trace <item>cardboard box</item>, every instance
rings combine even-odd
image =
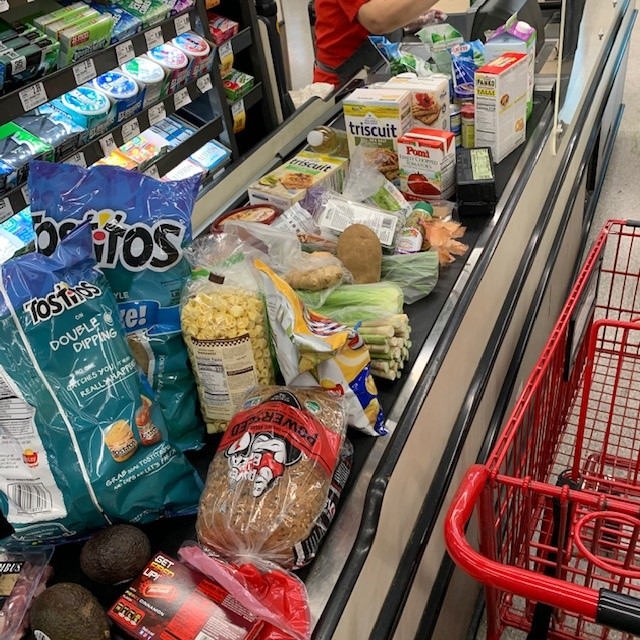
[[[390,79],[386,84],[391,88],[404,89],[410,91],[412,95],[412,127],[427,127],[446,131],[450,131],[450,109],[449,76],[442,74],[434,74],[428,77],[407,77],[401,74]]]
[[[109,617],[128,634],[135,638],[171,638],[175,640],[197,640],[205,638],[225,638],[231,640],[253,640],[258,637],[264,623],[233,598],[225,589],[212,580],[163,553],[157,553],[140,575],[108,611]]]
[[[485,58],[487,63],[491,63],[503,54],[515,52],[528,54],[528,66],[527,118],[531,115],[533,108],[533,97],[535,77],[535,56],[537,35],[536,30],[527,23],[518,20],[515,14],[506,24],[494,31],[485,45]]]
[[[509,53],[478,69],[475,75],[475,147],[490,147],[495,162],[499,162],[525,141],[528,82],[528,64],[527,53]]]
[[[372,148],[367,153],[387,179],[392,181],[398,179],[397,139],[411,129],[412,118],[411,109],[412,100],[410,91],[398,89],[358,88],[343,100],[343,110],[350,155],[354,156],[357,146]]]
[[[416,201],[448,199],[453,193],[455,188],[455,166],[456,152],[455,135],[450,132],[446,132],[433,129],[415,128],[399,139],[398,146],[400,173],[400,189],[406,199]]]
[[[287,208],[304,197],[309,187],[324,183],[328,188],[341,192],[349,160],[303,151],[250,186],[248,190],[249,199],[251,204],[271,204],[283,210]]]

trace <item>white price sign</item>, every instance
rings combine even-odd
[[[1,222],[12,216],[14,212],[10,202],[8,198],[3,198],[5,199],[0,200],[0,222]]]
[[[20,56],[15,59],[11,60],[11,65],[12,75],[17,75],[24,72],[27,68],[27,61],[25,56]]]
[[[100,144],[102,148],[104,155],[107,156],[112,152],[116,150],[117,146],[116,145],[112,134],[109,134],[100,139]]]
[[[24,111],[29,111],[49,101],[42,81],[35,84],[20,90],[19,95]]]
[[[129,61],[135,57],[135,53],[133,44],[134,43],[130,40],[116,46],[116,54],[119,66]]]
[[[174,96],[175,110],[177,110],[191,103],[192,101],[189,93],[187,88],[183,88],[177,92]]]
[[[211,78],[209,74],[203,76],[196,81],[196,83],[201,93],[205,93],[213,88]]]
[[[0,0],[0,12],[4,12],[9,10],[10,8],[9,2],[6,0]]]
[[[135,118],[130,121],[122,125],[122,129],[121,129],[124,142],[126,142],[140,134],[140,126],[137,118]]]
[[[21,189],[22,194],[26,204],[29,205],[30,203],[30,194],[29,190],[28,185],[24,185]]]
[[[97,76],[94,61],[93,59],[88,59],[72,67],[77,86],[84,84]]]
[[[154,48],[164,43],[164,40],[161,27],[156,27],[146,32],[145,37],[147,43],[148,49]]]
[[[166,111],[163,103],[160,103],[149,109],[148,114],[150,126],[152,126],[166,118]]]
[[[189,14],[183,14],[183,15],[176,17],[174,22],[175,26],[176,34],[180,35],[190,30],[190,26],[191,27]]]
[[[233,68],[234,58],[232,43],[231,41],[227,41],[219,47],[220,71],[221,76],[224,77],[229,74],[232,68]]]
[[[153,165],[147,169],[144,173],[145,175],[149,176],[158,180],[160,179],[160,175],[158,170],[157,165]]]
[[[83,152],[77,152],[72,156],[65,161],[66,163],[86,168],[87,164],[85,156]]]

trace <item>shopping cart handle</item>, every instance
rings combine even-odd
[[[601,624],[634,635],[640,635],[640,599],[624,594],[605,589],[601,589],[599,593],[599,597],[596,616],[596,621]]]

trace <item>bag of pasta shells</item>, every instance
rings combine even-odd
[[[181,327],[196,381],[202,414],[209,433],[223,432],[247,391],[257,385],[274,384],[274,372],[269,343],[269,327],[263,298],[240,239],[226,234],[217,234],[196,240],[187,254],[193,268],[192,275],[183,292],[181,306]]]
[[[250,392],[224,434],[209,469],[204,491],[200,500],[196,529],[199,542],[224,557],[234,560],[241,558],[257,563],[273,563],[286,568],[302,566],[310,560],[330,522],[350,468],[349,452],[345,452],[346,414],[343,397],[331,395],[319,387],[264,386]]]

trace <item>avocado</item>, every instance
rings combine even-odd
[[[81,551],[80,558],[80,565],[83,572],[91,579],[98,583],[112,585],[134,579],[143,570],[151,556],[151,549],[149,540],[145,533],[136,527],[128,524],[118,524],[109,527],[95,534],[86,542]]]
[[[51,640],[111,640],[108,617],[94,596],[86,589],[80,585],[73,583],[59,583],[46,588],[34,601],[30,614],[30,624],[36,638],[46,637]]]

